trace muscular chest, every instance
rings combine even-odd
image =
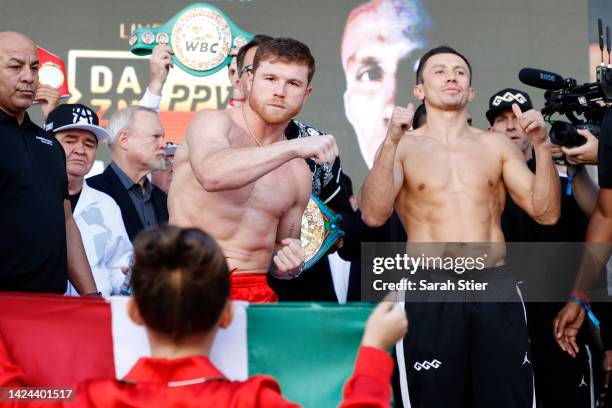
[[[244,200],[248,207],[257,210],[261,211],[276,218],[279,218],[298,201],[310,195],[312,174],[303,160],[292,160],[267,174],[262,177],[250,185],[242,189],[238,192],[240,200]]]
[[[495,155],[489,154],[481,147],[471,143],[466,146],[456,147],[451,147],[439,145],[416,148],[407,155],[407,159],[404,163],[405,178],[407,186],[411,191],[424,193],[445,191],[452,192],[477,189],[489,189],[498,186],[501,179],[501,159]]]

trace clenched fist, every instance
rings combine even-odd
[[[151,80],[149,86],[149,91],[156,95],[161,95],[162,89],[166,81],[170,69],[173,65],[171,58],[174,53],[168,45],[158,44],[153,50],[150,59]]]
[[[413,104],[409,103],[406,108],[397,106],[394,108],[388,129],[387,136],[392,142],[398,143],[403,135],[411,128],[414,116],[415,109]]]
[[[519,126],[531,140],[535,146],[547,141],[547,134],[544,120],[541,113],[533,109],[523,112],[517,104],[513,104],[512,109],[516,117]]]
[[[306,256],[301,244],[301,240],[292,238],[286,238],[281,241],[282,247],[277,250],[273,257],[273,261],[274,267],[271,268],[270,272],[275,278],[287,280],[295,278],[301,273],[301,269],[305,262]]]
[[[322,135],[318,136],[313,136],[294,139],[290,142],[297,144],[296,151],[298,157],[305,158],[312,158],[321,163],[333,163],[335,159],[339,154],[337,145],[335,139],[332,135]]]

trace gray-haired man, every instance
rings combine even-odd
[[[138,232],[145,228],[162,224],[168,222],[167,195],[151,183],[147,176],[151,171],[165,168],[165,154],[164,129],[156,111],[151,109],[139,106],[131,106],[114,113],[109,122],[109,137],[108,141],[112,154],[112,161],[102,174],[93,177],[87,180],[90,186],[111,196],[121,209],[122,217],[129,237],[132,242]]]

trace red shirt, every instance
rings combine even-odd
[[[300,406],[283,398],[278,384],[273,378],[261,375],[254,376],[245,381],[229,381],[204,355],[175,359],[141,358],[123,380],[110,379],[82,381],[76,386],[76,397],[72,401],[38,402],[30,402],[0,403],[0,406],[33,407],[150,407],[175,406],[188,407],[298,407]],[[393,361],[386,352],[370,347],[360,347],[354,372],[344,388],[344,397],[341,407],[389,407],[391,396],[390,382],[393,368]],[[27,384],[21,371],[11,362],[0,336],[0,387],[19,387]]]

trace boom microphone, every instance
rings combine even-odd
[[[563,77],[554,73],[532,68],[523,68],[519,73],[519,80],[523,83],[537,88],[549,90],[557,90],[563,88],[565,84]]]

